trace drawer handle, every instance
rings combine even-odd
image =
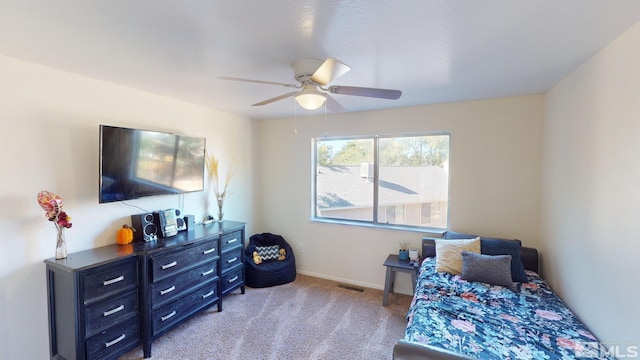
[[[234,277],[228,280],[228,283],[231,283],[236,281],[236,279],[237,281],[239,277],[238,276],[234,276]]]
[[[233,257],[235,258],[232,258],[228,260],[227,261],[228,264],[230,264],[238,260],[238,257]]]
[[[177,261],[173,261],[173,262],[161,266],[161,269],[168,269],[177,265]]]
[[[215,292],[216,291],[212,290],[211,291],[207,293],[202,295],[202,299],[205,299],[215,294]]]
[[[227,244],[231,244],[236,242],[237,241],[239,240],[236,238],[230,240],[229,241],[228,239]]]
[[[103,314],[104,317],[106,317],[116,313],[125,309],[125,306],[123,305],[121,305],[111,310],[105,311]]]
[[[170,313],[166,315],[161,317],[161,321],[163,322],[171,318],[176,315],[177,312],[175,310]]]
[[[202,273],[202,276],[206,276],[212,274],[214,271],[214,269],[211,269]]]
[[[109,280],[107,280],[103,282],[103,286],[107,286],[124,280],[126,278],[123,276],[119,276],[119,277]]]
[[[212,249],[204,250],[203,253],[205,255],[215,252],[217,250],[214,248],[210,248]]]
[[[117,338],[109,342],[106,342],[105,345],[106,348],[111,347],[111,346],[116,344],[125,339],[126,335],[124,333]]]
[[[162,290],[160,291],[160,295],[164,295],[171,292],[175,290],[177,288],[174,286],[172,286],[164,290]]]

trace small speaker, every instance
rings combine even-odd
[[[146,242],[150,241],[157,240],[158,236],[157,234],[158,230],[155,219],[156,216],[152,213],[141,214],[131,215],[132,227],[135,229],[134,234],[134,240],[143,240]]]
[[[187,226],[185,221],[181,215],[181,211],[177,209],[175,209],[176,219],[177,231],[182,231],[187,230]]]
[[[184,216],[184,220],[186,227],[187,231],[193,231],[195,228],[195,216],[193,215],[186,215]]]

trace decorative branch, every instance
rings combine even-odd
[[[400,246],[400,250],[401,250],[405,251],[409,249],[409,242],[407,241],[401,241],[399,242]]]
[[[210,181],[210,186],[212,186],[218,207],[219,212],[218,215],[218,219],[222,221],[223,215],[222,209],[224,204],[224,200],[232,194],[231,190],[229,188],[229,184],[233,176],[233,161],[232,161],[225,177],[224,183],[221,190],[220,178],[219,159],[214,155],[209,155],[207,151],[205,158],[205,163],[208,170],[208,174]]]

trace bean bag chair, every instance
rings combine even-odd
[[[245,282],[247,286],[254,288],[260,288],[280,285],[294,281],[296,277],[295,257],[291,247],[282,236],[270,233],[254,234],[250,237],[249,242],[245,250]]]

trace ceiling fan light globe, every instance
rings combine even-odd
[[[297,103],[302,107],[307,110],[315,110],[322,106],[326,102],[326,97],[319,93],[304,93],[304,92],[295,96]]]

